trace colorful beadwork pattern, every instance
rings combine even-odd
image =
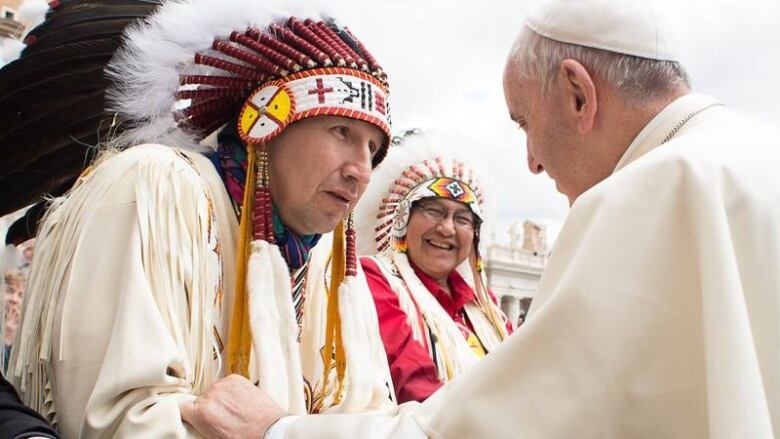
[[[441,197],[455,200],[468,205],[471,210],[478,218],[482,219],[481,205],[482,199],[480,189],[471,169],[459,161],[453,161],[451,169],[445,169],[441,159],[437,157],[436,159],[428,160],[410,166],[395,180],[390,189],[388,196],[382,199],[377,217],[378,223],[374,230],[378,253],[392,245],[393,250],[406,252],[406,232],[412,204],[417,200],[428,197]]]

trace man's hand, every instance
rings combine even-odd
[[[217,381],[204,393],[192,402],[184,402],[180,406],[182,420],[188,423],[202,435],[209,439],[240,438],[262,439],[269,427],[285,414],[281,408],[267,395],[245,378],[239,375],[231,375]]]

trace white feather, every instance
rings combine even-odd
[[[177,128],[173,112],[180,75],[199,74],[226,74],[213,68],[194,64],[194,54],[209,50],[215,38],[227,39],[232,31],[243,31],[250,27],[265,29],[273,22],[293,16],[303,19],[308,18],[338,17],[343,20],[344,14],[337,14],[332,3],[321,0],[292,1],[288,0],[172,0],[165,3],[149,18],[130,27],[125,33],[125,43],[107,67],[107,74],[114,84],[107,91],[108,110],[119,114],[122,120],[129,121],[129,128],[114,140],[116,144],[125,146],[151,142],[197,150],[201,149],[196,137]]]

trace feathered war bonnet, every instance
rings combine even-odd
[[[250,297],[289,289],[289,272],[284,276],[278,266],[268,262],[279,254],[275,242],[269,185],[268,142],[282,133],[289,124],[304,118],[322,115],[342,116],[372,123],[382,130],[388,139],[373,159],[374,167],[382,161],[389,145],[390,131],[387,76],[378,63],[358,39],[346,28],[323,16],[317,8],[305,11],[300,2],[257,0],[183,0],[165,2],[154,15],[127,32],[125,45],[106,69],[116,85],[107,91],[110,103],[122,128],[118,141],[128,145],[152,141],[171,145],[197,147],[200,141],[224,125],[238,119],[238,133],[246,145],[248,162],[240,223],[237,287],[228,344],[228,371],[248,376],[251,347],[260,358],[267,346],[252,339],[252,333],[262,329],[250,324]],[[339,314],[338,289],[345,277],[356,275],[355,237],[350,215],[347,224],[341,222],[334,231],[331,282],[328,297],[326,349],[336,351],[336,360],[325,355],[325,383],[332,367],[338,370],[339,389],[343,383],[345,364]],[[290,351],[289,345],[278,350]]]
[[[480,225],[484,220],[484,200],[481,183],[473,166],[462,157],[458,157],[465,148],[448,137],[436,132],[423,132],[416,128],[392,139],[392,146],[382,167],[375,171],[356,213],[356,220],[359,237],[359,254],[374,254],[389,249],[400,252],[406,252],[406,234],[410,214],[413,203],[424,198],[435,197],[446,198],[466,204],[477,219],[477,226],[474,240],[478,239]],[[479,242],[475,241],[475,250]]]
[[[3,158],[0,162],[0,216],[41,200],[44,194],[59,196],[69,189],[78,176],[95,155],[95,147],[111,130],[111,115],[106,110],[105,91],[109,83],[103,70],[121,44],[121,37],[127,26],[153,13],[160,4],[160,0],[61,0],[50,2],[44,22],[30,31],[24,41],[26,46],[19,58],[0,69],[0,154]]]

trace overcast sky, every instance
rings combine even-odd
[[[394,128],[398,131],[414,127],[441,129],[469,139],[483,162],[481,167],[491,170],[488,193],[501,237],[511,222],[531,219],[545,223],[552,238],[556,235],[568,209],[566,199],[556,192],[553,182],[544,175],[532,175],[526,167],[525,136],[507,117],[501,82],[505,57],[523,21],[523,14],[532,0],[494,0],[482,2],[458,0],[341,0],[329,3],[363,41],[390,74]],[[712,95],[731,107],[778,127],[780,113],[780,0],[654,0],[666,6],[677,26],[684,62],[692,78],[695,91]],[[45,0],[26,0],[43,4]]]
[[[390,74],[392,107],[395,129],[414,127],[434,127],[468,136],[484,154],[480,154],[494,174],[492,196],[501,225],[528,218],[546,222],[554,236],[567,212],[567,200],[555,191],[554,183],[544,175],[532,175],[526,167],[525,137],[508,118],[504,102],[501,80],[505,58],[520,27],[528,1],[497,0],[491,2],[430,0],[423,1],[402,0],[378,2],[355,1],[349,25],[374,53]],[[677,26],[684,62],[692,78],[695,91],[715,96],[729,106],[777,126],[780,112],[780,0],[693,0],[677,1],[657,0],[667,6]]]

